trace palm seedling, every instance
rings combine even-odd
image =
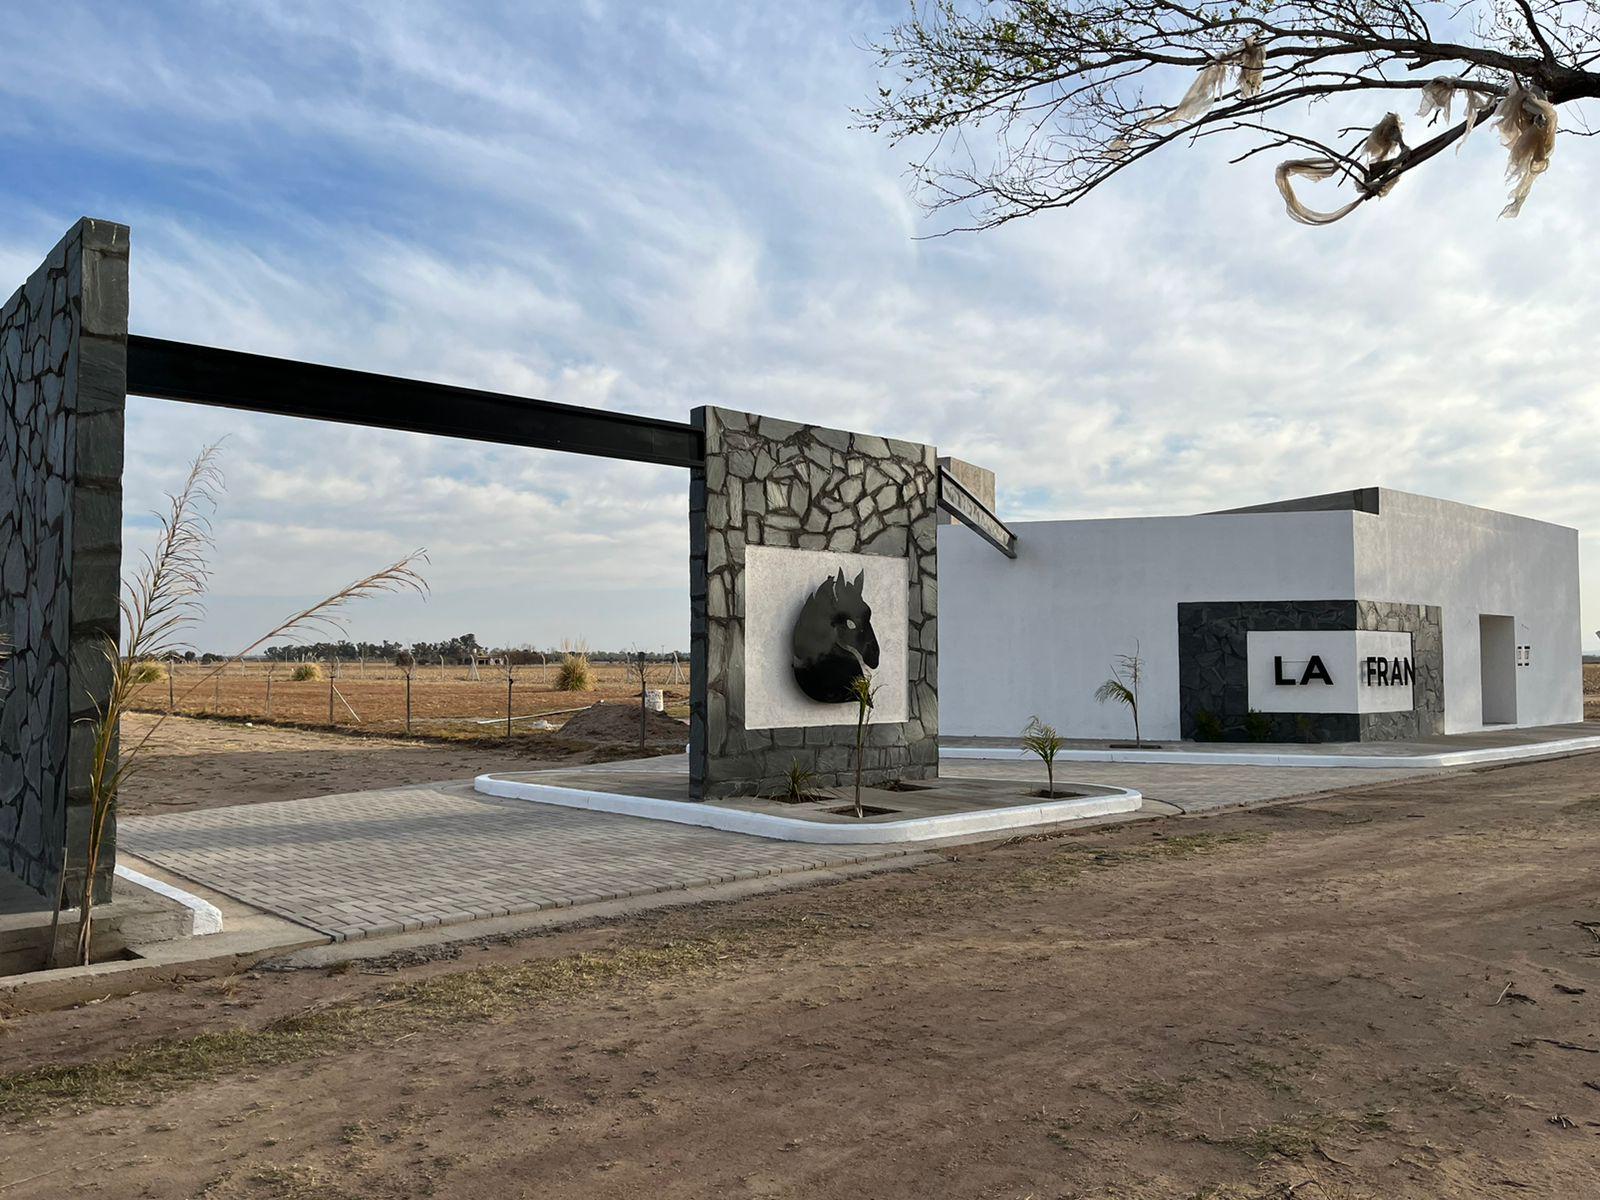
[[[1143,664],[1137,641],[1134,653],[1117,655],[1112,668],[1112,675],[1099,686],[1093,696],[1100,703],[1115,702],[1126,706],[1130,709],[1135,729],[1135,744],[1141,744],[1139,717],[1139,697]]]
[[[869,714],[874,705],[876,690],[869,673],[864,672],[852,679],[849,685],[850,694],[857,704],[858,713],[854,771],[854,794],[855,816],[859,819],[865,816],[861,796],[865,735],[865,730]]]
[[[1053,765],[1055,758],[1065,741],[1053,726],[1043,723],[1034,715],[1022,732],[1022,741],[1025,748],[1039,757],[1044,764],[1047,772],[1046,798],[1054,798]]]

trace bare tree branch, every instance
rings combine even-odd
[[[1231,159],[1238,163],[1271,149],[1311,150],[1352,184],[1363,201],[1386,193],[1405,175],[1464,137],[1495,108],[1517,120],[1517,134],[1541,156],[1531,176],[1548,166],[1557,108],[1600,96],[1600,0],[1471,0],[1462,6],[1413,0],[915,0],[911,16],[874,47],[886,77],[875,103],[857,113],[862,125],[898,141],[927,141],[925,153],[909,168],[929,209],[966,208],[975,219],[957,228],[986,228],[1048,209],[1069,207],[1137,163],[1172,144],[1220,134],[1252,140]],[[1450,129],[1412,149],[1401,134],[1393,151],[1376,160],[1360,149],[1400,97],[1419,95],[1427,125],[1444,118]],[[1338,101],[1341,113],[1371,92],[1379,95],[1357,147],[1336,151],[1312,121],[1318,105]],[[1466,119],[1451,124],[1452,107],[1465,105]]]

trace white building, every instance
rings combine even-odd
[[[1275,740],[1380,740],[1582,720],[1577,532],[1544,522],[1381,488],[1364,489],[1198,516],[1014,523],[1018,558],[1007,560],[964,525],[943,525],[939,532],[941,733],[1014,737],[1034,714],[1074,738],[1128,738],[1133,731],[1126,709],[1093,699],[1117,655],[1138,650],[1144,662],[1140,718],[1145,738],[1175,739],[1210,732]]]

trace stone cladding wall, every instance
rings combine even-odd
[[[90,723],[110,687],[110,667],[101,649],[118,635],[128,288],[129,233],[125,226],[85,218],[74,227],[0,310],[0,469],[6,507],[0,511],[0,630],[12,643],[4,696],[0,696],[0,867],[42,894],[53,896],[66,863],[69,904],[81,894],[89,811],[88,783],[93,737]],[[115,830],[109,832],[94,884],[97,897],[109,898],[115,859]]]
[[[691,480],[691,780],[701,798],[772,793],[794,761],[816,772],[818,787],[843,788],[853,780],[854,724],[751,730],[744,726],[744,563],[748,545],[905,557],[908,561],[908,720],[868,726],[863,779],[871,783],[937,776],[937,475],[935,450],[929,446],[807,425],[714,407],[696,409],[692,420],[705,434],[706,460]]]
[[[1226,740],[1244,740],[1248,712],[1247,635],[1248,631],[1389,630],[1413,633],[1414,710],[1400,713],[1332,714],[1262,713],[1271,727],[1270,742],[1404,740],[1443,731],[1443,650],[1440,608],[1378,601],[1327,600],[1323,601],[1211,601],[1178,604],[1180,725],[1183,738],[1196,737],[1198,713],[1208,711],[1220,720]]]
[[[1415,675],[1413,686],[1414,708],[1408,712],[1367,713],[1360,716],[1360,740],[1408,740],[1442,734],[1444,730],[1444,662],[1441,607],[1363,600],[1357,602],[1357,629],[1412,633],[1412,652]]]

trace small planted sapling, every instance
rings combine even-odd
[[[851,680],[848,686],[850,694],[857,704],[858,714],[855,756],[854,787],[855,816],[862,819],[865,815],[861,796],[865,733],[868,716],[874,705],[876,690],[870,675],[864,672]]]
[[[1136,641],[1134,653],[1117,655],[1112,665],[1112,676],[1097,687],[1094,697],[1099,703],[1114,702],[1124,705],[1130,709],[1135,729],[1135,745],[1142,745],[1139,718],[1139,705],[1143,666],[1143,661]]]
[[[785,802],[799,804],[815,798],[816,773],[797,760],[792,760],[784,776],[783,788],[779,795]]]
[[[1247,712],[1243,725],[1246,736],[1251,742],[1266,742],[1271,740],[1273,728],[1270,718],[1257,709],[1250,708]]]
[[[1221,720],[1213,711],[1201,707],[1194,713],[1194,728],[1196,740],[1211,742],[1223,740],[1225,730]]]
[[[1041,722],[1035,715],[1022,732],[1022,740],[1025,748],[1040,757],[1045,766],[1047,778],[1046,798],[1056,798],[1053,782],[1053,764],[1056,756],[1064,744],[1064,740],[1053,726]]]

